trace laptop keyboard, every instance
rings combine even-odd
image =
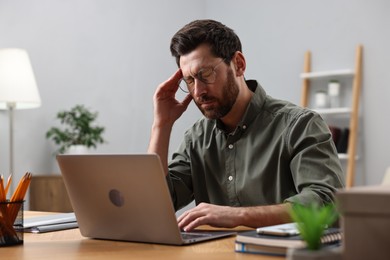
[[[194,233],[188,232],[181,232],[182,238],[185,239],[191,239],[204,237],[208,237],[212,236],[211,234],[207,233],[200,233],[192,232]]]

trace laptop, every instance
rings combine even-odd
[[[81,234],[85,237],[101,239],[153,243],[173,245],[184,245],[228,236],[236,234],[235,232],[223,231],[203,231],[181,232],[178,226],[174,209],[162,165],[158,156],[154,154],[109,155],[95,154],[93,155],[57,155],[57,159],[64,181],[79,227]]]

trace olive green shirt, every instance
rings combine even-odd
[[[219,205],[238,206],[252,206],[277,204],[285,202],[296,202],[304,204],[315,202],[322,204],[333,202],[335,190],[344,186],[344,179],[339,159],[328,126],[317,113],[285,101],[278,100],[266,95],[264,90],[255,80],[249,80],[247,84],[254,94],[241,121],[233,133],[226,133],[220,120],[210,120],[204,117],[197,121],[185,134],[182,144],[174,154],[169,164],[168,184],[176,210],[180,209],[195,199],[196,204],[203,202]]]

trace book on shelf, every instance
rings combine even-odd
[[[280,235],[260,234],[255,230],[242,232],[237,234],[235,242],[235,252],[250,253],[266,254],[275,255],[286,255],[288,248],[306,248],[306,243],[302,239],[299,234],[282,236]],[[325,231],[323,236],[321,240],[323,246],[339,246],[342,238],[341,232],[339,228],[329,228],[325,230]],[[287,223],[289,224],[284,224],[290,228],[291,228],[291,223]]]
[[[338,153],[341,154],[347,153],[348,149],[349,133],[349,128],[341,128],[334,126],[329,126],[330,131],[335,145]]]

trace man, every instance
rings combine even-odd
[[[197,206],[183,213],[178,219],[179,228],[188,231],[204,224],[220,227],[234,227],[240,225],[255,227],[284,223],[290,221],[289,210],[291,203],[309,204],[314,203],[325,204],[334,202],[334,192],[345,185],[341,167],[328,127],[318,114],[290,103],[269,97],[258,83],[253,80],[246,81],[244,77],[246,63],[238,36],[231,29],[220,23],[212,20],[197,20],[186,25],[173,36],[171,43],[171,50],[179,68],[168,80],[159,85],[154,96],[154,119],[148,152],[158,154],[166,171],[168,184],[175,208],[180,209],[195,199]],[[171,131],[174,123],[184,113],[192,99],[204,115],[185,134],[183,142],[168,165],[168,150]],[[175,98],[180,82],[185,84],[189,93],[181,102]]]

